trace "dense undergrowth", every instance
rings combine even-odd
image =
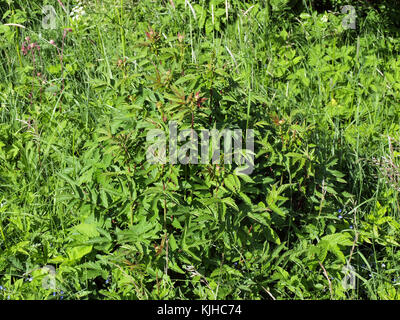
[[[77,1],[51,1],[0,1],[0,298],[7,299],[400,299],[399,203],[400,179],[399,163],[400,41],[395,19],[390,18],[398,9],[392,2],[351,3],[357,10],[356,29],[343,28],[340,8],[345,2],[200,0],[146,1],[80,1],[83,10],[73,10]],[[219,164],[152,164],[146,160],[147,134],[150,129],[166,129],[174,119],[181,129],[255,129],[255,167],[250,176],[238,175],[234,166]],[[52,4],[57,12],[55,29],[44,29],[42,6]]]

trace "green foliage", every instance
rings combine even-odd
[[[343,15],[325,9],[339,10],[341,0],[316,8],[315,2],[286,0],[256,1],[165,1],[161,4],[144,1],[106,1],[94,6],[89,0],[83,4],[86,14],[72,20],[57,3],[57,29],[41,29],[41,1],[0,1],[0,74],[0,282],[2,299],[171,299],[303,299],[399,299],[399,190],[399,91],[398,32],[379,12],[369,7],[359,19],[356,30],[348,30],[342,27]],[[255,129],[255,169],[250,176],[239,174],[235,164],[193,164],[149,163],[145,152],[153,142],[147,140],[150,129],[164,130],[167,138],[169,121],[176,121],[180,129]],[[356,289],[346,288],[342,282],[348,265],[355,269]],[[40,50],[24,52],[24,41],[39,44]],[[66,10],[70,12],[77,2],[63,1]]]

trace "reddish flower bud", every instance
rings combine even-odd
[[[72,32],[72,29],[70,28],[65,28],[64,30],[63,37],[64,37],[68,34],[66,33]]]
[[[25,45],[24,43],[21,48],[21,50],[24,56],[27,55],[28,51],[26,46]]]

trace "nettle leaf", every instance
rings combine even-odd
[[[72,262],[76,261],[80,259],[91,252],[93,248],[93,246],[91,245],[80,245],[72,248],[68,248],[67,250],[67,254],[70,261]]]
[[[94,279],[100,276],[104,279],[107,279],[108,275],[108,271],[104,269],[104,267],[99,263],[91,262],[87,262],[80,265],[79,264],[79,269],[83,270],[87,279]]]
[[[236,175],[229,174],[224,180],[224,183],[227,188],[233,192],[236,193],[239,191],[240,191],[240,180],[238,179]]]
[[[161,225],[153,221],[149,221],[142,217],[141,217],[140,221],[136,224],[129,227],[128,229],[124,230],[117,229],[116,233],[118,242],[123,243],[132,242],[136,242],[140,243],[141,242],[148,243],[152,240],[159,238],[158,233],[161,229]]]
[[[57,173],[57,175],[67,182],[73,187],[75,187],[77,185],[75,181],[74,181],[66,174],[61,173]]]
[[[333,234],[327,235],[322,238],[317,245],[317,252],[320,260],[323,262],[327,255],[328,250],[329,251],[336,255],[340,259],[342,263],[345,263],[346,259],[339,246],[352,246],[353,242],[350,234],[346,233],[337,233]]]
[[[100,193],[101,204],[106,208],[109,208],[110,204],[114,201],[109,193],[105,191],[110,191],[103,188],[101,188],[99,193]]]
[[[251,205],[252,205],[251,199],[244,193],[243,192],[239,192],[239,195],[246,204]]]
[[[276,270],[273,275],[272,274],[271,280],[288,280],[290,277],[289,273],[281,267],[279,266],[275,266]]]
[[[168,240],[169,238],[169,245],[172,251],[174,251],[178,248],[175,238],[173,234],[170,234]]]
[[[169,262],[168,267],[172,270],[176,272],[181,274],[185,274],[185,271],[181,269],[178,265],[174,260],[175,259],[169,259]]]
[[[331,174],[336,177],[336,181],[338,182],[345,183],[347,182],[343,179],[342,178],[346,175],[336,170],[332,170],[328,169],[327,171]]]
[[[273,203],[268,203],[270,210],[271,208],[273,212],[274,212],[280,216],[284,218],[286,215],[286,213],[276,205]]]
[[[254,214],[249,212],[250,213],[247,213],[248,216],[256,221],[261,224],[265,226],[269,226],[269,219],[259,214],[257,215]]]
[[[267,203],[270,209],[277,214],[283,218],[285,218],[286,214],[286,212],[277,205],[276,202],[280,200],[286,201],[288,199],[279,195],[279,194],[285,190],[289,185],[283,185],[276,189],[276,185],[273,185],[272,188],[268,194],[266,198]]]
[[[209,17],[206,21],[205,26],[205,30],[207,35],[211,34],[214,29],[214,26],[211,19]]]
[[[194,259],[199,262],[203,261],[201,259],[201,258],[192,251],[189,248],[184,242],[182,245],[182,248],[183,252],[187,254]],[[185,262],[191,261],[186,259],[185,260],[181,257],[180,259]]]
[[[204,10],[202,6],[198,4],[194,4],[193,6],[195,10],[196,14],[198,18],[198,26],[201,30],[203,28],[207,17],[207,10]]]
[[[82,223],[78,225],[74,227],[73,226],[72,232],[77,232],[89,238],[95,237],[99,236],[99,232],[98,232],[96,224]]]
[[[242,278],[243,276],[243,274],[238,270],[237,270],[226,264],[224,264],[221,269],[220,267],[217,268],[211,273],[210,278],[217,278],[221,276],[230,275],[236,276]]]
[[[171,224],[173,227],[179,230],[182,230],[183,228],[183,227],[179,221],[179,220],[174,218]]]
[[[232,198],[228,197],[229,198],[225,198],[221,200],[222,202],[223,203],[228,205],[237,211],[239,211],[239,209],[235,202]]]

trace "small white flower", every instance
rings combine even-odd
[[[73,21],[76,21],[80,19],[86,13],[84,9],[83,4],[79,3],[78,4],[78,5],[72,8],[70,15]]]

